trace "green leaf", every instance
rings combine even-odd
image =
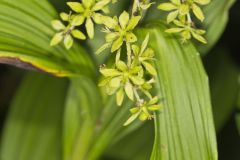
[[[163,107],[162,111],[156,113],[155,124],[155,141],[151,159],[156,160],[156,159],[161,160],[176,159],[180,160],[191,159],[197,160],[208,159],[217,160],[217,155],[216,140],[211,107],[208,84],[208,80],[201,62],[199,55],[194,47],[190,44],[183,45],[171,36],[167,36],[164,32],[166,27],[160,22],[157,22],[151,25],[148,25],[148,28],[139,30],[137,34],[143,38],[149,32],[152,39],[149,43],[151,48],[155,50],[156,59],[155,64],[157,68],[158,75],[156,89],[158,96],[164,98]]]
[[[6,121],[4,127],[3,133],[1,139],[0,159],[8,160],[12,160],[16,159],[21,160],[57,160],[62,159],[61,152],[61,141],[62,115],[63,111],[66,88],[67,81],[63,79],[58,79],[44,75],[30,73],[23,80],[12,102],[10,110]]]
[[[87,153],[93,141],[93,138],[98,116],[100,114],[101,104],[102,106],[101,99],[97,86],[89,79],[81,77],[83,78],[79,78],[71,79],[70,87],[69,88],[67,97],[67,101],[64,114],[64,137],[63,141],[64,145],[64,160],[83,160],[87,159],[88,154]]]
[[[75,70],[68,64],[66,64],[58,60],[50,59],[46,57],[36,56],[25,55],[21,53],[5,51],[0,51],[0,63],[10,64],[20,68],[29,69],[27,70],[32,70],[45,73],[56,76],[61,77],[77,76],[77,74],[73,72]],[[87,74],[89,73],[84,73]]]
[[[0,63],[6,63],[12,65],[19,66],[26,69],[32,69],[52,74],[56,76],[88,75],[94,77],[94,66],[90,57],[80,46],[74,45],[72,49],[67,51],[63,46],[50,47],[50,41],[56,32],[51,25],[51,21],[58,18],[56,11],[52,7],[47,0],[38,1],[26,0],[20,0],[22,1],[14,0],[9,1],[7,0],[1,0],[0,7]]]

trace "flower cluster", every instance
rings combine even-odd
[[[166,30],[166,32],[171,33],[179,33],[182,38],[183,43],[184,42],[192,38],[192,37],[201,42],[205,44],[207,42],[203,36],[204,33],[205,35],[205,31],[200,29],[197,29],[193,21],[192,20],[192,14],[199,20],[202,22],[205,18],[205,17],[200,6],[209,4],[211,0],[169,0],[172,2],[162,3],[157,7],[161,10],[168,11],[170,12],[167,17],[167,22],[169,23],[173,23],[176,27]]]
[[[100,68],[100,72],[103,76],[102,80],[100,81],[99,86],[104,87],[107,94],[111,95],[116,94],[116,101],[117,105],[121,106],[126,96],[127,97],[136,103],[135,107],[130,110],[132,116],[128,119],[124,125],[127,125],[134,121],[138,116],[141,121],[153,118],[153,111],[159,110],[158,99],[157,97],[152,97],[150,91],[154,82],[154,78],[157,74],[157,72],[153,65],[154,57],[154,51],[148,47],[149,35],[147,35],[141,46],[136,45],[138,39],[133,31],[139,23],[145,10],[146,10],[154,3],[150,3],[149,0],[134,0],[131,16],[126,10],[118,17],[111,17],[107,16],[109,9],[108,7],[110,3],[116,3],[118,0],[83,0],[80,2],[68,2],[67,4],[72,10],[69,14],[65,13],[61,13],[60,16],[62,21],[58,20],[52,20],[52,26],[57,32],[52,39],[50,45],[54,46],[58,44],[63,40],[64,44],[67,49],[71,48],[73,44],[73,38],[84,40],[88,37],[78,28],[85,24],[86,33],[91,40],[94,36],[94,25],[97,24],[104,26],[102,30],[106,34],[105,39],[106,43],[101,46],[96,53],[98,54],[107,48],[111,48],[111,53],[116,53],[116,59],[114,64],[111,68],[103,67]],[[126,47],[127,57],[125,60],[121,55],[124,51],[125,46]],[[143,94],[145,98],[140,98]],[[147,79],[146,77],[151,77]]]
[[[52,25],[55,30],[58,31],[53,38],[50,44],[52,46],[59,44],[63,39],[64,43],[64,44],[67,49],[71,48],[73,44],[73,40],[72,36],[75,38],[83,40],[87,38],[86,37],[80,30],[76,28],[84,24],[87,32],[88,37],[91,39],[94,37],[94,23],[99,24],[103,23],[101,17],[103,16],[102,13],[107,13],[108,11],[107,5],[112,2],[116,2],[116,0],[82,0],[82,3],[76,2],[68,2],[67,4],[71,9],[72,10],[69,14],[65,13],[61,13],[60,15],[61,19],[67,23],[69,24],[66,27],[60,20],[56,20],[52,21]],[[73,11],[74,13],[71,12]]]
[[[158,103],[158,97],[153,97],[150,92],[152,88],[153,83],[155,83],[154,78],[158,73],[153,65],[154,57],[154,51],[148,47],[149,35],[146,36],[141,46],[136,45],[137,40],[138,41],[137,37],[134,33],[134,29],[139,23],[142,17],[143,10],[144,10],[150,7],[152,3],[144,1],[140,1],[136,0],[133,6],[132,15],[125,11],[118,17],[110,17],[102,16],[103,23],[104,27],[103,32],[107,33],[106,34],[105,39],[106,43],[97,51],[98,54],[107,48],[111,48],[111,52],[116,54],[115,62],[113,66],[109,67],[104,66],[100,68],[100,72],[103,76],[103,79],[100,81],[99,86],[104,87],[107,94],[111,95],[116,94],[116,99],[117,105],[121,106],[125,98],[126,97],[135,103],[135,107],[130,110],[131,114],[130,118],[126,121],[124,125],[128,125],[136,119],[138,118],[142,121],[153,118],[153,112],[160,109],[160,105]],[[126,60],[122,58],[121,54],[123,53],[124,47],[126,47],[127,56]],[[148,79],[145,77],[150,77]]]

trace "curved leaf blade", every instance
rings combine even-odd
[[[217,155],[216,142],[211,107],[208,84],[208,79],[202,65],[199,54],[191,44],[187,44],[183,46],[171,36],[167,34],[163,31],[167,28],[160,22],[148,26],[148,28],[140,30],[139,34],[150,32],[151,39],[150,43],[151,47],[155,50],[157,59],[155,64],[158,72],[156,91],[160,97],[164,99],[163,105],[164,105],[162,113],[156,113],[155,124],[155,141],[151,159],[154,160],[162,160],[174,159],[183,160],[188,159],[201,160],[205,159],[212,160],[217,160]]]
[[[63,141],[64,145],[64,160],[85,160],[88,155],[87,153],[93,141],[94,134],[97,126],[98,126],[98,115],[100,114],[100,110],[102,106],[101,99],[97,86],[89,79],[81,77],[82,78],[76,78],[71,80],[70,86],[68,91],[67,100],[65,107],[64,118],[64,137]]]
[[[69,76],[74,74],[91,76],[95,75],[95,71],[94,66],[90,57],[79,45],[75,45],[71,50],[66,50],[63,45],[55,47],[50,47],[50,42],[55,32],[51,26],[51,21],[54,19],[58,19],[57,13],[47,0],[39,2],[32,0],[24,0],[20,1],[14,0],[10,1],[6,0],[1,0],[0,3],[0,52],[0,59],[2,57],[6,58],[4,54],[11,52],[11,57],[18,56],[15,58],[22,58],[28,63],[32,63],[34,66],[41,67],[40,69],[43,71],[50,72],[54,71],[54,75],[59,76]],[[46,63],[55,63],[55,65],[47,65],[42,61],[49,61]],[[35,61],[31,62],[32,59],[36,59]],[[26,63],[22,63],[24,67]],[[12,63],[5,62],[5,63],[12,64]],[[26,57],[29,59],[26,61]],[[67,74],[61,74],[62,72]]]
[[[12,160],[16,159],[21,160],[58,160],[62,158],[61,153],[61,140],[62,118],[66,90],[67,88],[67,81],[63,79],[58,79],[49,76],[37,74],[29,74],[25,77],[18,90],[13,100],[9,114],[6,122],[4,127],[3,134],[1,138],[0,155],[0,159],[8,160]]]

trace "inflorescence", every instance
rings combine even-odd
[[[107,15],[110,11],[109,6],[110,3],[116,3],[118,0],[83,0],[80,2],[68,2],[67,4],[72,10],[68,13],[60,13],[61,20],[52,20],[52,26],[57,32],[52,39],[50,45],[54,46],[58,44],[62,41],[67,49],[71,48],[74,42],[73,37],[84,41],[88,36],[90,39],[94,38],[94,24],[103,25],[102,30],[105,34],[105,43],[96,51],[96,55],[102,53],[105,49],[110,48],[110,52],[115,54],[115,63],[110,66],[104,66],[100,67],[100,72],[103,77],[99,83],[99,86],[103,87],[108,95],[116,95],[116,102],[118,106],[122,105],[125,98],[127,98],[134,102],[134,107],[130,109],[131,115],[129,119],[124,123],[125,126],[131,123],[137,118],[143,121],[154,118],[154,111],[158,111],[160,109],[159,98],[156,96],[152,96],[151,91],[155,82],[155,77],[157,76],[157,72],[154,66],[154,50],[149,47],[148,46],[150,36],[147,34],[141,45],[138,45],[138,37],[135,35],[134,30],[139,24],[144,14],[154,3],[149,0],[133,0],[133,5],[131,13],[124,11],[118,16],[111,17]],[[159,4],[158,8],[165,11],[171,11],[167,17],[167,22],[175,24],[177,26],[165,31],[169,33],[180,33],[183,42],[185,42],[193,37],[202,43],[206,43],[206,41],[202,35],[206,32],[196,28],[191,18],[191,12],[201,21],[204,21],[204,15],[199,5],[207,5],[211,0],[169,0],[172,2]],[[80,26],[85,25],[87,36],[80,30]],[[121,56],[126,52],[126,56]]]

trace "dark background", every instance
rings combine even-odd
[[[240,68],[240,56],[238,56],[240,48],[240,1],[237,1],[231,10],[230,15],[229,22],[225,31],[221,38],[217,44],[207,56],[202,59],[206,62],[211,53],[220,48],[228,51],[232,60],[233,60],[236,65]],[[233,109],[230,117],[227,121],[223,128],[219,131],[217,135],[218,139],[219,155],[220,160],[240,160],[240,138],[235,119],[236,114],[240,114],[240,110],[236,109]],[[5,65],[0,64],[0,132],[2,129],[3,124],[6,117],[11,98],[12,98],[24,72],[20,69],[16,69],[16,68]],[[211,74],[209,74],[210,80],[211,84]],[[206,69],[208,73],[208,68],[206,68]]]

